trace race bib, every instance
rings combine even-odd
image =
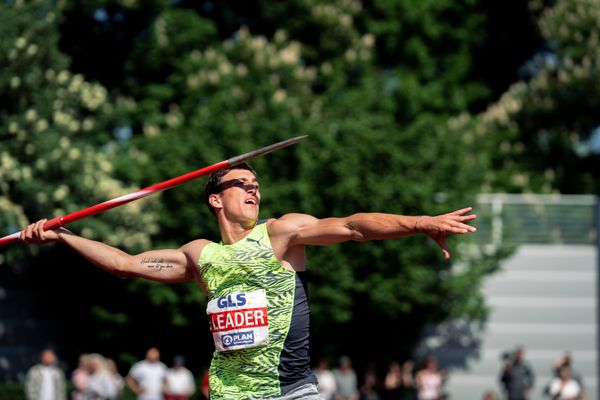
[[[264,290],[249,292],[237,292],[211,300],[206,307],[216,351],[222,352],[260,346],[268,343],[269,335],[266,294]]]

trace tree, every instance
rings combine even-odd
[[[82,75],[70,73],[68,57],[58,50],[58,24],[62,14],[49,3],[40,1],[0,4],[0,63],[2,70],[0,78],[0,230],[4,233],[12,233],[39,219],[62,215],[132,191],[134,189],[114,176],[114,160],[119,148],[112,138],[111,129],[114,109],[103,86],[87,81]],[[89,319],[89,303],[115,301],[123,287],[117,282],[110,283],[113,296],[107,296],[105,274],[85,269],[82,259],[66,252],[59,246],[25,246],[15,245],[1,251],[0,262],[2,269],[2,286],[34,287],[44,300],[37,305],[41,319],[57,318],[64,323],[64,342],[79,334],[87,337],[82,328]],[[131,251],[147,248],[150,243],[150,236],[157,228],[155,215],[150,212],[152,202],[139,202],[75,224],[72,229],[88,237],[105,241]],[[132,163],[141,161],[138,153],[121,154]],[[75,353],[79,345],[74,341],[69,349]],[[87,302],[80,299],[97,299]]]
[[[196,49],[182,55],[175,70],[164,85],[170,96],[147,96],[132,106],[130,116],[133,125],[143,126],[144,135],[135,137],[131,144],[154,161],[152,170],[128,172],[154,180],[162,175],[183,172],[292,135],[308,133],[311,137],[303,143],[253,162],[264,182],[262,213],[264,217],[276,217],[292,210],[319,216],[342,216],[361,210],[411,214],[440,212],[472,200],[483,160],[466,156],[473,147],[445,132],[445,115],[425,114],[403,131],[394,116],[395,99],[393,91],[386,90],[386,78],[373,69],[373,40],[367,36],[357,39],[343,55],[316,66],[307,66],[302,60],[303,44],[289,39],[285,31],[277,31],[271,39],[253,35],[243,27],[232,38],[204,50]],[[481,318],[485,308],[478,292],[478,281],[490,270],[489,259],[481,255],[467,258],[469,267],[453,274],[447,265],[439,271],[440,258],[424,239],[415,238],[398,241],[311,250],[309,266],[316,352],[334,355],[348,348],[349,342],[326,334],[342,327],[354,333],[348,339],[369,334],[364,327],[385,323],[406,344],[395,351],[407,353],[425,323],[465,314]],[[218,240],[218,232],[210,214],[201,204],[200,187],[187,186],[164,195],[159,241],[177,247],[185,238],[206,237]],[[152,286],[152,292],[186,293],[186,299],[198,289],[191,285],[187,289]],[[356,357],[367,355],[357,351]]]
[[[253,162],[265,184],[262,215],[275,217],[290,211],[339,216],[359,211],[376,211],[412,214],[437,213],[472,202],[487,172],[487,154],[476,152],[480,145],[446,128],[447,117],[488,96],[488,89],[474,78],[470,52],[477,44],[467,32],[480,29],[481,16],[473,1],[411,7],[407,1],[381,21],[392,3],[372,3],[365,10],[359,1],[257,2],[254,7],[246,2],[152,2],[146,9],[131,1],[98,1],[81,6],[66,1],[61,46],[77,60],[72,68],[112,89],[103,106],[97,108],[95,135],[84,136],[93,150],[104,149],[115,168],[113,177],[144,186],[297,134],[310,133],[310,140]],[[459,270],[443,262],[430,242],[421,238],[310,250],[311,294],[314,312],[315,352],[332,355],[348,350],[357,337],[373,342],[371,326],[387,326],[390,337],[400,338],[393,354],[383,350],[353,349],[357,358],[406,356],[424,324],[459,316],[482,317],[485,308],[477,288],[482,276],[492,270],[499,254],[485,255],[461,246],[454,254]],[[150,344],[158,344],[169,352],[178,351],[183,343],[192,345],[199,364],[208,360],[210,348],[198,340],[198,331],[206,332],[206,322],[199,311],[206,301],[194,284],[173,286],[127,281],[128,295],[117,289],[115,299],[96,298],[85,301],[97,316],[95,344],[121,354],[123,362]],[[219,238],[210,213],[202,207],[200,184],[190,184],[165,193],[145,218],[157,217],[160,230],[139,228],[155,247],[176,247],[196,237]],[[402,44],[387,48],[395,33],[386,24],[403,23]],[[93,219],[89,224],[102,224],[99,230],[122,225],[109,219]],[[455,18],[466,12],[465,24],[438,21],[449,14]],[[89,172],[80,165],[68,172],[85,180]],[[82,47],[86,41],[101,43],[96,54]],[[103,63],[111,47],[118,48],[109,68]],[[341,339],[330,333],[342,330],[350,333]],[[452,47],[444,48],[445,37],[451,38]],[[420,36],[411,39],[408,34],[413,28]],[[60,92],[60,87],[48,91],[47,97]],[[113,143],[106,131],[119,138]],[[113,346],[112,337],[123,338]],[[440,61],[432,55],[442,51]]]
[[[484,190],[523,192],[599,193],[600,186],[596,176],[600,166],[600,129],[596,110],[600,100],[600,90],[598,83],[600,53],[597,48],[600,22],[600,1],[558,1],[553,7],[543,8],[541,2],[533,2],[539,9],[539,25],[541,33],[547,44],[547,50],[537,53],[524,68],[525,78],[515,84],[484,112],[476,116],[462,115],[453,122],[458,130],[466,130],[465,137],[469,140],[480,142],[491,157],[491,169],[485,179]]]
[[[112,160],[115,149],[109,130],[112,107],[107,101],[107,92],[102,86],[88,82],[80,75],[70,73],[68,60],[57,48],[56,12],[42,1],[24,5],[2,6],[2,33],[5,40],[1,41],[3,73],[0,78],[2,112],[0,116],[2,151],[0,158],[2,162],[0,192],[4,210],[8,212],[2,222],[5,231],[26,225],[28,221],[59,215],[120,195],[132,189],[114,178]],[[143,215],[141,204],[133,204],[126,209],[116,210],[104,218],[86,221],[79,226],[92,236],[133,249],[149,245],[149,234],[156,228],[151,215]],[[108,226],[117,221],[122,228],[116,231]],[[144,234],[139,232],[141,226],[149,227]]]

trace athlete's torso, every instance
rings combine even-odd
[[[284,269],[274,255],[267,229],[267,224],[258,224],[247,237],[231,245],[210,243],[203,249],[199,262],[200,275],[209,297],[208,312],[216,348],[210,371],[211,399],[248,399],[280,396],[302,384],[310,382],[316,383],[316,379],[310,370],[309,347],[309,310],[306,289],[305,273]]]

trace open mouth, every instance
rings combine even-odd
[[[245,204],[255,205],[255,206],[257,205],[257,201],[254,199],[246,199]]]

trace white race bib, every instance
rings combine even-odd
[[[268,343],[269,337],[266,294],[265,289],[251,292],[237,292],[211,300],[207,306],[207,310],[216,350],[220,352],[260,346]]]

